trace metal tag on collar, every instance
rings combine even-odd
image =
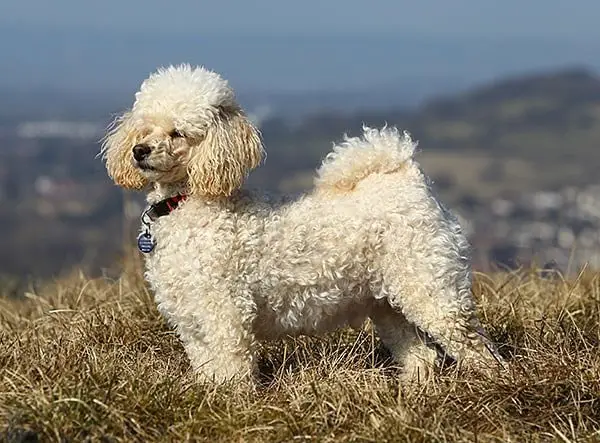
[[[154,239],[148,230],[146,230],[140,234],[137,238],[138,249],[144,253],[148,253],[152,252],[155,247],[156,243]]]
[[[143,253],[148,253],[152,252],[155,247],[156,242],[150,232],[151,217],[150,214],[153,208],[150,206],[143,212],[141,218],[141,222],[144,227],[144,231],[138,235],[137,240],[138,249]]]

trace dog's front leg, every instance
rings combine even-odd
[[[205,303],[202,309],[197,311],[189,319],[178,322],[177,329],[193,369],[202,380],[220,383],[234,379],[251,381],[257,370],[255,351],[255,341],[251,326],[253,318],[253,309],[251,305],[242,303],[237,305],[231,296],[216,297],[212,302]]]
[[[255,358],[250,340],[243,338],[241,334],[236,337],[229,332],[208,337],[197,333],[190,335],[181,334],[180,336],[193,369],[201,381],[222,383],[233,380],[244,380],[251,381],[254,375],[256,366]],[[215,334],[215,328],[210,333]]]

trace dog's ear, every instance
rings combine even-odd
[[[137,133],[131,121],[131,113],[127,112],[121,116],[116,118],[111,125],[102,143],[101,153],[106,163],[106,167],[109,175],[116,184],[125,188],[138,190],[142,189],[147,185],[147,181],[143,175],[135,168],[132,162],[132,147],[135,145]]]
[[[188,165],[189,193],[211,197],[228,197],[236,190],[240,188],[249,171],[259,165],[264,153],[259,132],[240,109],[230,109],[220,108],[218,113],[210,124],[201,142],[191,150]]]

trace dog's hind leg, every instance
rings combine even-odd
[[[435,349],[428,347],[424,335],[420,334],[417,327],[409,322],[404,315],[391,307],[386,300],[381,300],[372,308],[371,317],[378,335],[384,345],[391,353],[395,361],[402,366],[402,377],[404,381],[409,382],[415,381],[420,382],[428,380],[433,373],[437,353]]]
[[[396,309],[401,310],[409,322],[415,325],[441,347],[446,356],[454,360],[462,367],[470,367],[487,372],[502,368],[502,362],[494,346],[485,333],[476,314],[474,305],[470,293],[460,293],[452,288],[439,287],[435,289],[420,285],[416,286],[412,282],[408,285],[392,285],[391,290],[395,296],[388,296],[389,303]]]
[[[468,245],[456,222],[440,219],[436,211],[420,211],[422,219],[407,221],[400,232],[390,231],[386,240],[386,252],[381,258],[380,264],[383,296],[393,308],[401,311],[410,323],[415,325],[443,349],[444,353],[463,367],[469,367],[486,372],[494,372],[502,367],[502,361],[494,346],[485,333],[477,316],[475,303],[471,290],[471,270],[468,255]]]

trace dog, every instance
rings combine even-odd
[[[234,91],[220,75],[209,70],[184,64],[159,69],[142,83],[131,109],[116,118],[103,139],[101,151],[110,178],[124,189],[147,190],[148,207],[143,213],[139,244],[146,257],[146,276],[159,310],[180,338],[195,372],[204,380],[219,383],[234,379],[252,380],[257,371],[257,344],[262,341],[305,334],[321,334],[345,326],[359,327],[370,317],[381,341],[402,369],[401,376],[405,381],[429,378],[439,364],[441,353],[466,367],[487,370],[503,365],[500,356],[479,322],[471,290],[469,246],[456,217],[439,201],[414,157],[416,145],[408,134],[387,126],[380,129],[364,127],[362,137],[346,137],[327,156],[316,172],[314,190],[292,201],[278,201],[242,187],[249,172],[260,164],[265,154],[261,136],[235,99]]]

